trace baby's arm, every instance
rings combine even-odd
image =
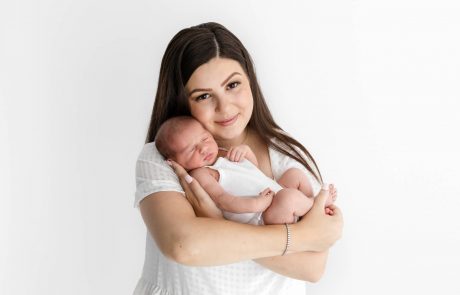
[[[208,168],[199,168],[189,172],[200,184],[203,188],[211,197],[219,209],[235,213],[247,213],[262,212],[271,205],[274,193],[269,190],[265,190],[256,197],[237,197],[226,192],[213,176],[209,173]]]
[[[257,168],[258,166],[258,162],[256,156],[248,145],[238,145],[240,146],[235,146],[230,148],[227,153],[227,158],[231,161],[235,162],[239,162],[243,160],[244,159],[246,159],[253,163]]]

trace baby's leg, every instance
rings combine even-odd
[[[270,206],[263,212],[262,216],[265,224],[274,224],[293,223],[296,221],[296,217],[302,216],[308,212],[311,208],[313,204],[313,198],[308,198],[303,194],[299,190],[290,188],[286,188],[282,189],[276,193]]]
[[[304,172],[297,168],[291,168],[284,172],[278,182],[280,185],[286,188],[290,188],[300,190],[305,196],[309,197],[313,197],[313,191],[310,182]]]
[[[302,193],[311,198],[313,197],[313,190],[310,182],[307,177],[303,171],[297,168],[290,168],[284,173],[278,181],[278,183],[284,187],[289,188],[299,189]],[[337,197],[337,192],[334,186],[331,184],[329,187],[330,193],[325,205],[326,207],[334,203]]]

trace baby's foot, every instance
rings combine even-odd
[[[326,201],[325,206],[326,207],[330,206],[332,204],[336,201],[337,195],[337,191],[334,185],[332,184],[330,184],[329,187],[329,195]]]

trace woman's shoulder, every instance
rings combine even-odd
[[[138,157],[136,165],[136,176],[139,176],[143,178],[147,177],[153,180],[157,180],[166,179],[173,180],[176,178],[175,174],[171,168],[166,163],[164,157],[160,154],[155,145],[153,141],[144,145]]]
[[[149,142],[151,143],[146,143],[142,148],[140,153],[138,157],[138,160],[151,161],[157,162],[158,161],[163,161],[164,159],[160,153],[158,151],[154,142]]]
[[[136,182],[135,205],[137,208],[141,200],[147,196],[156,192],[163,191],[174,191],[183,193],[183,191],[176,175],[172,169],[166,164],[162,155],[158,151],[153,141],[144,145],[137,160],[136,167]]]

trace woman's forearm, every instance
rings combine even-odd
[[[328,255],[328,251],[321,252],[304,252],[294,253],[283,256],[268,257],[255,259],[254,261],[267,268],[279,274],[296,279],[312,282],[318,282],[323,275],[326,265]]]
[[[180,263],[192,266],[207,266],[228,264],[244,260],[249,260],[264,257],[280,255],[283,251],[286,241],[285,225],[280,225],[258,226],[238,223],[222,219],[203,218],[195,217],[188,221],[186,226],[182,226],[176,240],[173,243],[176,255],[173,259]]]
[[[207,266],[228,264],[240,261],[266,257],[279,256],[286,247],[286,227],[282,225],[269,225],[261,226],[242,224],[222,219],[196,217],[193,209],[188,201],[180,193],[172,192],[158,192],[144,199],[140,204],[141,213],[147,227],[163,254],[179,263],[196,266]],[[298,223],[290,225],[291,235],[291,241],[288,251],[290,253],[309,251],[326,251],[338,237],[339,231],[335,230],[334,217],[326,216],[323,210],[313,208]],[[322,215],[324,219],[320,218],[314,215]]]
[[[280,255],[284,249],[286,241],[286,234],[284,225],[257,226],[237,223],[228,220],[202,217],[196,217],[190,203],[180,193],[172,192],[158,192],[144,199],[140,204],[141,214],[148,229],[163,254],[179,263],[190,265],[201,266],[221,265],[240,261],[272,256]],[[303,239],[297,242],[293,239],[292,250],[305,251],[309,243],[302,243]],[[292,235],[306,236],[294,231]]]

